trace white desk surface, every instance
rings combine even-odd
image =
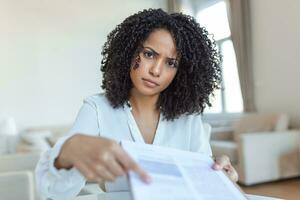
[[[132,200],[129,192],[115,192],[111,193],[106,193],[91,195],[78,196],[75,200],[122,200]],[[249,200],[280,200],[276,198],[267,197],[263,196],[250,195],[248,194],[246,195]]]

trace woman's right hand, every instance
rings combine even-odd
[[[114,181],[117,176],[121,176],[126,174],[128,170],[132,170],[138,174],[144,182],[150,182],[150,178],[144,170],[126,153],[118,143],[112,140],[106,138],[100,137],[89,136],[80,134],[76,134],[68,139],[63,145],[59,155],[54,164],[57,169],[64,168],[69,169],[73,167],[77,168],[87,180],[99,182],[104,181]]]

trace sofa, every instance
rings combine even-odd
[[[12,154],[0,155],[0,194],[1,199],[10,200],[24,199],[25,200],[36,200],[40,198],[35,188],[34,170],[37,162],[38,162],[41,153],[35,152],[31,153],[18,153]]]
[[[27,200],[35,200],[34,181],[33,174],[29,171],[16,171],[14,172],[8,172],[0,173],[0,189],[1,199],[10,200],[20,200],[18,199]]]

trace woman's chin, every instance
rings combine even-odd
[[[136,92],[140,94],[140,95],[147,96],[152,96],[160,94],[160,91],[156,89],[152,88],[143,87],[141,88],[136,89]]]

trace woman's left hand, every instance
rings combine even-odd
[[[231,164],[230,160],[228,156],[223,155],[219,157],[217,157],[215,158],[215,162],[213,166],[213,169],[218,170],[223,170],[226,174],[233,182],[237,182],[238,180],[238,174],[237,172]]]

